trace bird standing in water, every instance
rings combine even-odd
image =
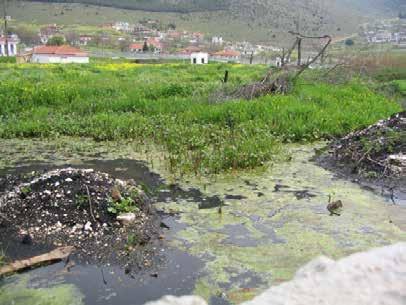
[[[333,201],[332,203],[332,197],[329,193],[329,200],[328,202],[327,209],[330,213],[330,216],[336,215],[339,216],[342,215],[339,213],[342,208],[343,208],[343,204],[341,200]]]

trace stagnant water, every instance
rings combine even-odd
[[[213,304],[239,303],[256,295],[269,286],[290,279],[297,268],[318,255],[325,255],[336,258],[373,247],[406,240],[406,200],[399,193],[393,205],[389,196],[340,178],[309,161],[314,154],[314,146],[289,146],[285,148],[292,154],[292,160],[253,172],[233,173],[215,177],[185,177],[177,180],[166,170],[163,155],[155,148],[133,143],[95,143],[86,139],[60,139],[54,142],[21,140],[0,141],[0,174],[40,170],[68,166],[85,167],[107,172],[119,178],[132,178],[147,185],[151,190],[155,190],[156,205],[163,214],[163,222],[171,229],[165,229],[165,243],[159,250],[164,258],[151,277],[151,271],[145,271],[131,278],[116,266],[77,265],[69,272],[65,272],[63,263],[48,266],[2,280],[0,291],[0,304],[45,304],[88,304],[141,304],[168,294],[180,295],[193,293],[203,296]],[[326,209],[329,194],[343,201],[344,209],[341,217],[330,217]],[[220,215],[216,207],[222,199],[225,204]],[[7,241],[1,241],[3,249]]]

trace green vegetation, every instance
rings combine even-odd
[[[127,240],[126,245],[125,247],[128,252],[133,250],[135,246],[139,243],[140,239],[138,235],[135,233],[129,233],[127,236]]]
[[[24,305],[28,303],[30,304],[53,305],[83,305],[84,297],[76,286],[69,284],[58,284],[50,282],[47,287],[39,288],[32,287],[30,284],[30,277],[24,275],[22,276],[14,276],[11,278],[0,287],[0,304],[7,304]]]
[[[128,213],[138,211],[139,209],[133,199],[129,197],[125,198],[122,198],[121,201],[117,202],[113,201],[110,197],[110,199],[108,203],[108,212],[114,214]]]
[[[399,92],[404,96],[406,96],[406,79],[402,79],[404,80],[397,80],[393,81],[394,87],[395,85],[398,91]]]
[[[54,36],[50,38],[47,43],[48,46],[60,46],[64,44],[65,42],[65,41],[64,37],[60,36]]]
[[[5,57],[0,57],[0,63],[16,63],[16,58],[14,57],[10,57],[12,56],[8,57],[4,56]]]
[[[0,66],[0,138],[26,137],[24,138],[71,136],[90,137],[99,141],[129,139],[160,146],[172,171],[203,173],[216,173],[230,169],[253,168],[276,159],[282,142],[308,141],[341,136],[355,129],[364,127],[399,110],[398,105],[373,92],[358,82],[335,86],[319,83],[297,85],[293,93],[285,96],[267,96],[254,101],[234,101],[218,104],[210,104],[208,96],[222,85],[221,78],[226,68],[231,72],[229,86],[234,87],[260,78],[266,71],[266,66],[251,66],[216,64],[199,67],[181,64],[143,65],[129,63],[105,64],[98,63],[87,65],[20,65],[4,64]]]

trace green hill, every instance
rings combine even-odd
[[[33,0],[40,2],[63,3],[80,3],[97,5],[127,9],[151,11],[152,12],[179,12],[183,13],[201,11],[209,11],[226,9],[229,4],[230,6],[231,0],[120,0],[116,1],[108,0],[80,0],[76,1],[62,0]]]
[[[142,19],[149,18],[159,19],[162,23],[173,23],[182,29],[197,31],[202,31],[209,34],[223,35],[227,39],[263,42],[270,42],[287,40],[286,32],[298,28],[308,34],[323,34],[327,33],[334,36],[345,36],[358,30],[358,25],[376,14],[388,16],[395,16],[399,13],[396,11],[397,5],[401,0],[254,0],[109,0],[77,0],[78,3],[66,3],[74,1],[59,0],[49,1],[17,1],[9,2],[11,16],[21,22],[41,24],[52,23],[88,26],[117,21],[137,22]]]

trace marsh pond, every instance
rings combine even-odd
[[[174,295],[195,294],[202,296],[213,304],[236,304],[250,299],[272,285],[291,279],[298,268],[319,255],[339,258],[358,251],[406,240],[406,196],[402,193],[393,194],[362,184],[323,168],[313,161],[316,152],[327,144],[321,142],[309,145],[287,144],[283,148],[292,157],[256,170],[234,171],[212,176],[175,176],[168,170],[164,156],[155,147],[128,142],[97,142],[84,138],[62,138],[55,140],[2,140],[0,148],[0,174],[2,178],[66,168],[90,169],[124,181],[133,180],[144,188],[159,219],[156,237],[150,247],[153,258],[136,270],[118,261],[98,261],[72,254],[69,259],[69,269],[66,261],[43,266],[4,278],[0,283],[0,304],[56,304],[61,305],[102,304],[142,304],[168,294]],[[8,259],[19,259],[47,252],[47,246],[34,237],[29,243],[23,243],[17,238],[2,236],[0,247]],[[340,216],[330,214],[326,207],[330,197],[343,201],[343,207]]]

